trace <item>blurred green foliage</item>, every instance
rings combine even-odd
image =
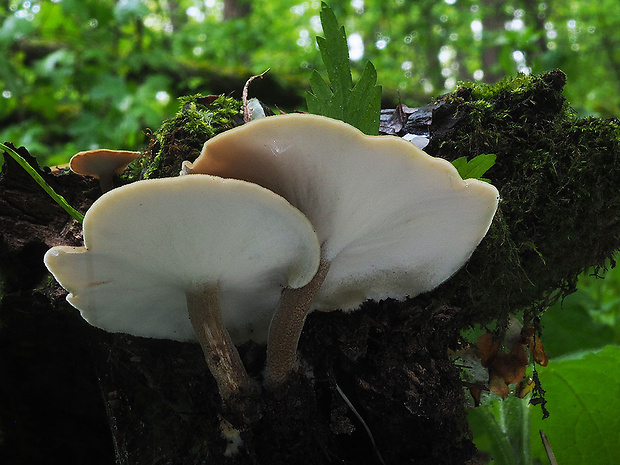
[[[608,271],[602,276],[593,273],[587,273],[579,279],[577,292],[568,296],[561,302],[550,308],[545,314],[542,321],[544,327],[545,347],[550,357],[560,357],[579,352],[599,349],[609,344],[620,345],[620,268],[617,267]]]
[[[33,154],[50,163],[64,162],[75,152],[96,147],[135,149],[145,146],[144,128],[156,128],[176,111],[176,97],[193,93],[232,92],[239,98],[241,89],[231,85],[230,75],[242,81],[271,67],[271,76],[300,98],[308,89],[312,69],[322,68],[314,36],[321,34],[319,1],[292,2],[244,0],[180,0],[173,2],[158,0],[10,0],[0,3],[0,139],[26,146]],[[614,0],[553,2],[530,0],[420,0],[415,2],[372,0],[332,0],[330,5],[347,30],[355,80],[367,59],[373,62],[384,90],[384,106],[393,105],[399,97],[410,106],[424,105],[432,98],[453,88],[459,80],[491,82],[519,71],[537,73],[559,67],[568,74],[566,97],[580,113],[614,117],[620,102],[620,30],[615,26],[620,18],[620,4]],[[267,104],[283,106],[283,95],[272,95]]]

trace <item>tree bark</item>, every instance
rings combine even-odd
[[[37,463],[45,450],[46,460],[60,456],[63,463],[149,464],[153,463],[280,464],[377,463],[377,450],[387,463],[443,464],[448,465],[472,463],[475,449],[469,436],[461,371],[448,356],[448,349],[456,349],[462,329],[478,323],[502,322],[519,310],[535,325],[544,307],[573,290],[578,273],[591,266],[602,267],[620,245],[620,193],[617,188],[620,177],[620,124],[593,118],[578,120],[566,108],[562,95],[565,75],[558,71],[515,81],[514,92],[506,85],[482,105],[473,89],[463,89],[435,101],[431,111],[429,154],[450,159],[482,153],[496,153],[497,162],[487,175],[501,192],[502,202],[490,232],[465,267],[437,290],[404,302],[368,302],[355,312],[312,313],[307,320],[299,342],[300,366],[283,386],[234,405],[222,406],[216,383],[206,370],[199,345],[107,334],[88,326],[64,298],[67,293],[49,278],[42,264],[43,254],[50,245],[81,245],[80,228],[6,157],[0,181],[0,253],[3,287],[0,317],[0,400],[2,404],[0,458],[3,463]],[[42,174],[78,210],[84,211],[99,193],[98,183],[70,174]],[[249,343],[238,349],[250,376],[260,381],[265,360],[265,348]],[[233,460],[223,456],[227,445],[221,430],[227,423],[240,432],[244,447]],[[343,391],[375,438],[375,451],[364,427],[338,392]]]

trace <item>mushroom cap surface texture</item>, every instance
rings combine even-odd
[[[313,277],[319,265],[320,247],[311,223],[283,198],[255,184],[205,175],[197,175],[135,182],[109,192],[98,199],[86,213],[84,221],[84,247],[54,247],[45,254],[45,264],[62,286],[70,292],[67,299],[91,325],[113,332],[123,332],[139,336],[180,340],[195,340],[194,331],[188,317],[186,293],[205,285],[219,286],[222,317],[231,337],[237,344],[253,338],[261,343],[266,339],[268,327],[284,286],[301,287]]]
[[[431,290],[453,275],[467,260],[487,232],[498,205],[499,193],[491,184],[476,180],[463,180],[450,162],[428,155],[411,143],[394,136],[368,136],[348,124],[330,118],[306,114],[290,114],[259,119],[216,136],[205,143],[201,154],[193,164],[185,161],[185,171],[241,179],[261,185],[284,197],[306,215],[314,226],[322,246],[322,258],[330,263],[329,272],[311,307],[319,310],[354,309],[367,299],[406,298]]]
[[[70,167],[72,171],[79,174],[91,176],[99,178],[103,174],[119,174],[127,167],[129,163],[137,158],[141,152],[131,151],[125,151],[106,149],[97,149],[93,150],[80,152],[74,155],[70,161]]]

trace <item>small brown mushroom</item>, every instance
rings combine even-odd
[[[105,149],[95,149],[97,150],[83,151],[78,153],[71,158],[70,163],[70,167],[73,172],[83,175],[91,176],[99,179],[101,188],[104,193],[114,188],[113,181],[113,176],[122,172],[129,164],[133,160],[140,156],[140,152],[132,151],[125,151]]]

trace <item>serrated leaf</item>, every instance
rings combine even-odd
[[[381,100],[381,96],[382,90],[380,86],[376,86],[372,91],[370,101],[366,110],[363,114],[363,116],[355,126],[356,127],[366,134],[371,135],[378,135],[378,130],[380,122]]]
[[[344,96],[352,87],[352,80],[349,61],[348,47],[345,30],[344,26],[340,27],[333,11],[323,2],[321,6],[320,17],[325,37],[317,37],[317,43],[330,80],[334,91],[334,95],[338,96],[340,95]]]
[[[496,158],[496,154],[482,154],[475,157],[471,160],[467,161],[466,157],[461,157],[453,161],[452,164],[457,170],[460,176],[464,179],[479,179],[488,182],[488,179],[481,177],[495,164]]]
[[[314,93],[307,92],[307,101],[308,111],[311,113],[327,116],[325,113],[329,111],[333,95],[331,90],[318,71],[314,70],[310,80],[311,88]]]
[[[367,62],[361,77],[352,90],[348,111],[350,115],[350,119],[349,123],[367,133],[362,127],[370,127],[371,131],[374,127],[374,120],[376,116],[380,115],[381,105],[381,90],[380,86],[376,86],[377,74],[375,69],[371,62]],[[378,94],[378,102],[377,99],[377,92]],[[367,97],[370,96],[370,101]]]
[[[328,101],[332,97],[332,93],[329,86],[322,77],[318,71],[314,70],[310,81],[312,89],[317,98],[323,101]]]
[[[311,92],[307,92],[306,96],[306,100],[308,111],[309,113],[316,114],[322,114],[322,107],[321,102],[316,95],[312,94]]]
[[[377,78],[377,74],[374,66],[371,62],[367,62],[365,67],[359,80],[356,84],[351,91],[352,103],[351,108],[353,111],[358,103],[359,102],[353,99],[361,99],[364,95],[372,90],[375,86]]]
[[[308,112],[342,120],[356,127],[366,134],[378,135],[381,104],[381,87],[376,85],[377,74],[373,64],[368,61],[357,84],[353,87],[345,29],[339,25],[333,12],[326,4],[322,2],[320,16],[325,37],[317,37],[317,42],[330,82],[329,86],[315,69],[311,78],[311,88],[312,92],[307,94]]]

